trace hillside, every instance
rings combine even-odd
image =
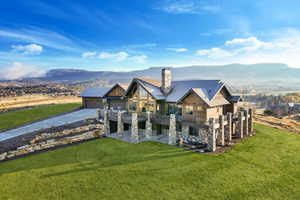
[[[173,72],[175,79],[179,80],[184,79],[215,79],[242,80],[249,79],[246,81],[267,81],[271,80],[284,81],[288,78],[295,81],[299,81],[300,69],[290,68],[284,64],[274,64],[267,63],[263,64],[257,64],[249,65],[235,64],[219,66],[193,66],[179,67],[173,68]],[[41,80],[50,81],[61,81],[65,80],[72,81],[86,81],[90,80],[107,78],[108,79],[130,79],[134,77],[146,76],[149,77],[159,79],[162,67],[152,67],[147,69],[125,72],[97,71],[91,71],[71,69],[55,69],[48,71],[45,77],[41,78]]]
[[[0,193],[1,199],[25,200],[38,199],[143,199],[206,199],[239,199],[266,199],[279,200],[283,199],[298,200],[300,195],[300,170],[299,166],[300,160],[300,135],[259,125],[255,125],[257,135],[242,141],[226,153],[221,155],[211,154],[200,154],[184,151],[179,148],[152,142],[148,142],[137,144],[131,144],[107,138],[100,139],[69,147],[48,152],[41,153],[16,160],[0,163]]]

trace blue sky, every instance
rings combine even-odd
[[[217,64],[275,62],[285,63],[293,67],[300,67],[300,23],[299,0],[258,0],[160,0],[113,0],[109,1],[99,0],[80,1],[76,0],[69,1],[51,0],[11,0],[1,2],[0,9],[1,14],[0,23],[0,78],[17,78],[27,76],[37,76],[52,68],[77,68],[89,70],[104,70],[125,71],[145,68],[155,66],[177,66]]]

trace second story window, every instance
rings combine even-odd
[[[135,102],[129,102],[129,110],[132,111],[136,111],[137,107],[137,103]]]
[[[139,88],[139,92],[140,98],[145,99],[147,99],[148,94],[147,91],[146,92],[144,88],[140,86]]]
[[[193,106],[189,105],[187,105],[183,108],[185,109],[185,114],[193,115]]]

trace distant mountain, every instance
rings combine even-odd
[[[252,81],[256,82],[273,81],[300,81],[300,69],[295,68],[291,68],[284,64],[264,63],[266,64],[254,64],[250,65],[234,64],[219,66],[197,66],[177,67],[172,69],[174,79],[180,80],[185,79],[221,79],[227,81]],[[39,79],[46,81],[89,81],[99,79],[130,79],[134,77],[147,77],[160,79],[161,67],[152,67],[147,69],[127,72],[96,71],[91,71],[72,69],[55,69],[48,71],[44,77]]]
[[[285,64],[275,63],[262,63],[258,64],[247,65],[241,64],[236,64],[212,66],[206,65],[200,66],[196,66],[177,67],[172,69],[173,77],[174,80],[192,79],[220,79],[234,86],[247,86],[252,85],[262,87],[266,86],[279,87],[283,87],[287,89],[300,89],[300,69],[292,68]],[[54,69],[47,72],[45,76],[34,80],[37,80],[43,82],[70,83],[101,81],[102,84],[105,79],[108,83],[121,82],[126,82],[135,77],[145,77],[157,79],[160,79],[162,67],[151,67],[151,68],[126,72],[98,71],[92,71],[73,69]]]

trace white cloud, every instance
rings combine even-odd
[[[161,10],[168,13],[175,14],[197,14],[205,12],[216,12],[221,10],[221,7],[217,5],[208,5],[203,3],[203,2],[195,0],[168,0],[163,2],[162,6],[159,7],[158,10]]]
[[[300,31],[295,29],[286,29],[280,31],[275,34],[269,34],[268,37],[269,39],[272,35],[272,39],[267,40],[261,40],[255,37],[235,38],[231,40],[225,41],[223,45],[217,47],[213,47],[209,49],[201,49],[196,52],[196,56],[197,55],[209,62],[214,63],[243,63],[247,64],[263,62],[266,63],[268,62],[273,63],[285,63],[293,67],[300,67],[300,62],[299,58],[300,52]]]
[[[40,77],[44,75],[45,75],[45,71],[36,66],[22,63],[16,62],[15,62],[10,65],[0,70],[0,79],[5,80],[11,80],[23,78],[27,78]]]
[[[130,57],[130,61],[131,60],[136,63],[141,64],[147,63],[146,62],[146,61],[148,57],[145,55],[141,55],[137,56],[134,56]]]
[[[127,59],[129,55],[125,52],[113,53],[105,52],[101,52],[98,57],[100,59],[111,59],[117,61],[123,61]]]
[[[233,56],[232,55],[229,51],[224,50],[220,48],[212,48],[210,49],[206,49],[198,50],[196,53],[197,55],[202,56],[207,56],[208,58],[217,59],[227,57]]]
[[[4,29],[0,27],[0,37],[2,37],[9,41],[17,42],[21,42],[36,43],[44,46],[51,47],[51,48],[75,52],[80,50],[79,48],[72,40],[65,36],[56,32],[38,28],[34,28],[24,29],[14,30]]]
[[[172,51],[180,53],[181,52],[185,52],[189,50],[185,48],[167,48],[168,51]]]
[[[92,57],[96,56],[97,53],[95,52],[91,52],[90,51],[82,53],[82,57],[85,58]]]
[[[119,62],[130,61],[135,63],[142,64],[146,63],[147,58],[148,58],[147,56],[143,54],[139,55],[129,55],[127,52],[121,51],[117,53],[105,52],[100,52],[99,55],[97,52],[93,51],[87,51],[89,52],[85,52],[82,54],[82,58],[92,58],[99,59],[108,60],[112,62]],[[98,56],[96,55],[98,54]]]
[[[34,44],[31,44],[27,45],[12,45],[12,48],[16,51],[23,52],[21,53],[28,54],[39,54],[43,51],[43,47],[40,45]]]

